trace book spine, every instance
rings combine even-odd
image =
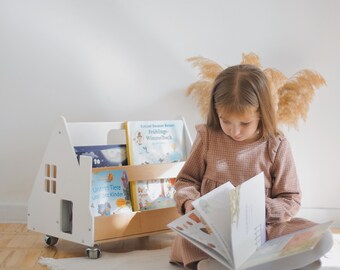
[[[133,164],[132,145],[132,136],[128,134],[130,134],[129,126],[128,122],[125,122],[124,125],[125,130],[126,134],[126,148],[128,165],[135,165]],[[131,181],[130,177],[129,179],[130,193],[131,199],[131,203],[133,211],[137,211],[139,210],[138,206],[137,197],[137,193],[136,189],[137,189],[136,181]]]

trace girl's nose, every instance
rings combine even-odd
[[[239,135],[240,131],[240,128],[237,126],[235,125],[231,127],[230,132],[232,136],[236,136]]]

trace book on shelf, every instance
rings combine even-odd
[[[168,224],[168,227],[195,245],[216,260],[229,269],[245,269],[257,266],[297,254],[305,252],[314,248],[321,238],[331,225],[332,221],[324,223],[270,240],[266,241],[265,204],[265,192],[264,175],[261,173],[235,187],[229,182],[226,183],[197,199],[193,202],[194,210],[189,212]]]
[[[127,174],[125,170],[118,170],[111,167],[105,167],[101,168],[92,168],[92,182],[91,199],[91,203],[90,207],[93,216],[109,216],[115,214],[121,213],[132,212],[132,209],[130,197],[130,192]]]
[[[111,144],[107,145],[95,145],[73,146],[79,163],[80,156],[83,155],[92,157],[92,183],[90,205],[91,212],[93,216],[109,216],[117,213],[132,212],[132,209],[130,195],[130,189],[127,174],[125,170],[117,170],[116,166],[120,166],[127,165],[126,144]]]
[[[154,164],[178,162],[186,160],[186,153],[184,133],[184,124],[183,120],[161,120],[157,121],[126,121],[127,151],[128,161],[129,165],[135,165]],[[173,197],[174,193],[174,178],[165,178],[161,179],[154,179],[134,181],[130,181],[131,198],[134,211],[150,210],[175,206],[175,202]]]
[[[92,168],[105,167],[116,166],[127,165],[127,161],[126,146],[125,144],[111,144],[107,145],[97,145],[77,146],[73,146],[79,163],[79,155],[83,155],[92,157]]]

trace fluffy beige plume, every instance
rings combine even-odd
[[[189,95],[193,94],[193,95],[197,102],[202,119],[206,119],[209,108],[211,90],[213,85],[213,80],[207,80],[203,81],[202,79],[191,84],[187,89],[187,95]]]
[[[277,91],[279,97],[279,101],[277,115],[279,122],[284,124],[291,125],[297,129],[299,117],[306,121],[309,108],[311,102],[314,96],[316,89],[326,84],[324,78],[318,73],[314,71],[305,69],[300,71],[295,74],[291,78],[287,80],[285,84],[280,87]]]
[[[192,57],[187,59],[187,61],[191,63],[193,67],[198,67],[200,70],[200,75],[201,79],[206,80],[214,80],[217,76],[223,69],[220,65],[213,61],[209,59],[199,56],[195,56],[197,57]]]
[[[200,79],[197,81],[189,85],[186,92],[187,95],[192,95],[196,99],[199,109],[201,115],[203,119],[206,119],[207,114],[209,109],[209,105],[211,90],[215,79],[218,75],[223,69],[220,65],[213,61],[203,57],[198,56],[196,57],[192,57],[187,60],[192,64],[193,67],[198,67],[200,70]]]
[[[288,79],[283,73],[273,68],[262,69],[259,57],[253,53],[243,54],[241,64],[250,64],[261,68],[267,77],[269,81],[275,107],[277,113],[278,123],[285,124],[297,128],[298,122],[301,117],[305,122],[309,110],[309,106],[313,98],[316,89],[326,84],[324,78],[318,73],[311,70],[305,69],[298,72]],[[187,59],[193,66],[200,69],[200,79],[187,87],[187,95],[191,95],[196,99],[201,116],[206,119],[208,113],[211,91],[215,79],[224,68],[212,60],[199,56]]]
[[[252,52],[247,54],[243,53],[242,56],[242,60],[240,64],[245,64],[254,65],[260,68],[261,68],[260,60],[258,56],[254,53],[253,54]]]
[[[270,87],[274,104],[275,111],[278,111],[279,101],[279,97],[277,91],[287,80],[287,77],[281,72],[275,69],[271,68],[266,68],[268,69],[264,69],[263,71],[268,79],[269,83],[269,87]]]

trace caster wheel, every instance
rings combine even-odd
[[[46,235],[44,241],[45,239],[45,243],[49,246],[53,246],[58,242],[58,238],[48,235]]]
[[[94,247],[90,247],[86,249],[86,253],[88,258],[91,259],[97,259],[101,257],[101,252],[100,248],[96,245]]]

